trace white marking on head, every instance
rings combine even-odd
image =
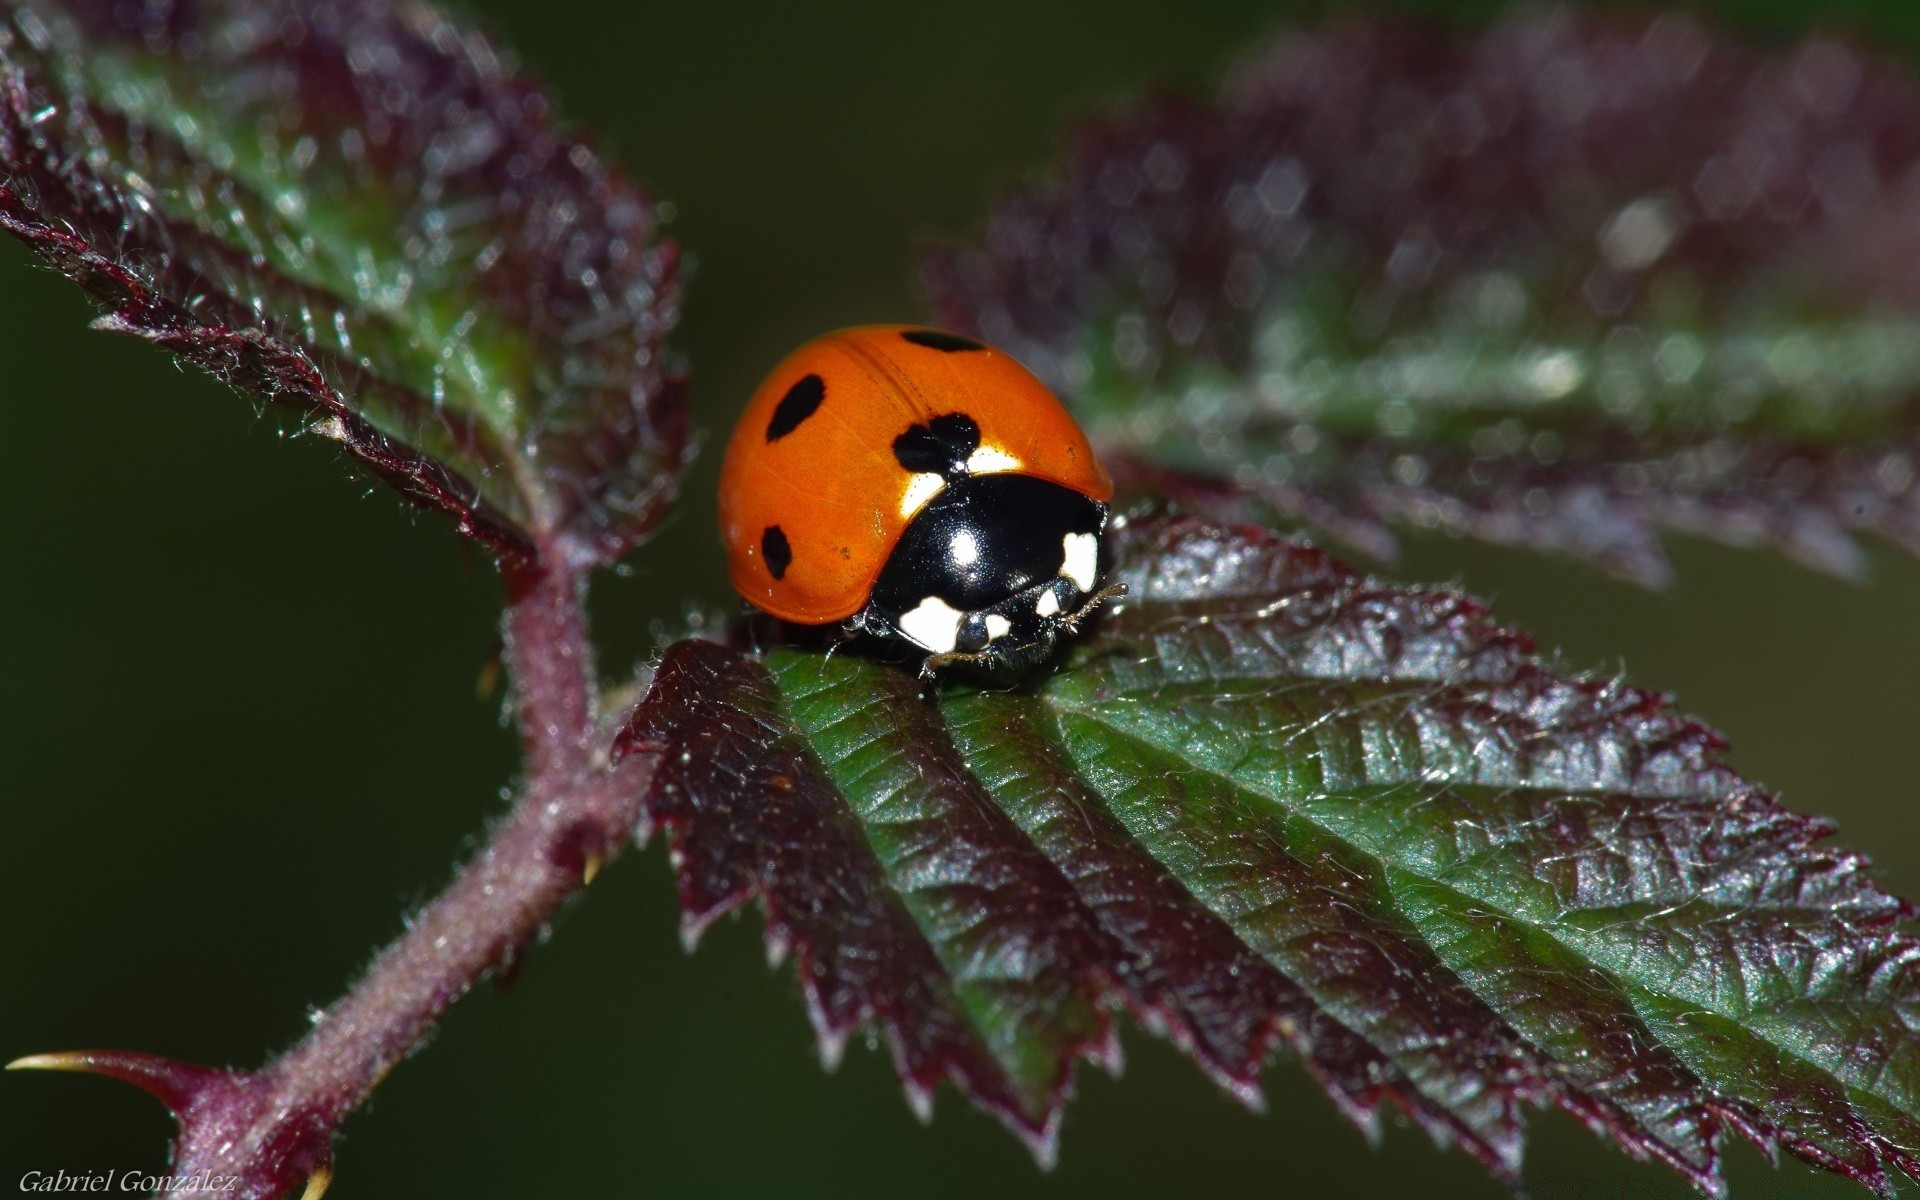
[[[1053,588],[1049,588],[1040,594],[1035,606],[1036,615],[1043,618],[1055,615],[1060,612],[1060,604]]]
[[[1012,623],[1008,618],[999,614],[987,614],[984,619],[989,641],[993,641],[1005,636],[1012,630]]]
[[[1089,533],[1067,533],[1063,539],[1063,564],[1059,574],[1070,580],[1082,592],[1090,592],[1095,588],[1098,551],[1098,540],[1096,535]]]
[[[899,618],[898,627],[908,638],[933,653],[942,654],[954,651],[963,614],[935,596],[928,596],[916,607]]]
[[[949,544],[949,553],[954,563],[961,566],[971,566],[978,562],[980,555],[980,547],[976,536],[972,531],[963,529],[955,533]]]
[[[969,472],[976,475],[1017,471],[1024,465],[1019,459],[997,447],[982,443],[971,453],[965,465]]]
[[[902,518],[911,518],[945,487],[945,481],[939,473],[921,472],[912,475],[900,501],[899,513]]]

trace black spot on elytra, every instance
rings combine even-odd
[[[824,399],[825,388],[823,379],[818,374],[808,374],[793,384],[779,402],[766,430],[766,440],[771,443],[789,434],[817,410]]]
[[[931,472],[950,478],[966,474],[966,461],[980,443],[980,431],[974,420],[962,413],[951,413],[936,417],[925,424],[914,424],[896,438],[892,445],[896,459],[902,467],[910,472]]]
[[[982,343],[959,335],[937,330],[913,330],[902,333],[903,339],[913,344],[946,352],[981,351],[988,348]]]
[[[762,555],[774,579],[781,580],[792,560],[792,551],[788,540],[782,529],[777,524],[766,528],[763,534],[761,545]]]

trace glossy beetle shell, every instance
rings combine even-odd
[[[722,468],[719,518],[733,585],[752,604],[782,619],[809,625],[837,623],[860,613],[911,520],[947,486],[938,470],[910,470],[897,443],[915,427],[930,428],[941,417],[965,416],[978,430],[978,444],[965,461],[963,475],[1021,474],[1057,484],[1104,506],[1114,488],[1081,429],[1048,388],[1009,355],[973,340],[921,327],[887,325],[841,330],[809,342],[779,364],[756,391],[731,435]]]

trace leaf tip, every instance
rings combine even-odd
[[[776,971],[783,966],[792,948],[791,938],[788,933],[774,922],[768,921],[763,938],[763,947],[768,969]]]
[[[934,1093],[932,1088],[910,1078],[902,1078],[902,1088],[905,1101],[914,1116],[923,1126],[931,1124],[934,1114]]]
[[[1043,1173],[1050,1173],[1057,1167],[1059,1155],[1059,1134],[1063,1103],[1056,1103],[1050,1106],[1043,1121],[1037,1126],[1020,1123],[1014,1124],[1015,1132],[1030,1151],[1037,1167]]]
[[[816,1045],[823,1071],[834,1074],[844,1060],[845,1051],[852,1029],[827,1028],[819,1017],[817,1004],[809,997],[809,1007],[816,1033]]]
[[[305,426],[301,432],[335,441],[346,442],[350,439],[350,434],[343,420],[337,415],[328,415]]]
[[[683,950],[690,955],[697,951],[700,940],[710,922],[703,920],[684,918],[680,923],[679,935]]]

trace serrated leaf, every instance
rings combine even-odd
[[[1847,42],[1815,36],[1784,53],[1754,51],[1677,13],[1638,18],[1551,8],[1515,15],[1482,34],[1385,18],[1285,36],[1241,65],[1213,103],[1149,102],[1083,127],[1052,178],[1001,203],[977,246],[930,255],[924,276],[941,317],[1014,351],[1071,399],[1120,476],[1222,515],[1306,523],[1383,559],[1394,555],[1396,523],[1566,553],[1651,585],[1669,578],[1657,531],[1670,527],[1737,544],[1771,543],[1816,568],[1856,576],[1865,560],[1850,531],[1867,531],[1920,554],[1920,297],[1908,265],[1920,235],[1920,90],[1908,68]]]
[[[1823,846],[1828,825],[1787,811],[1721,763],[1719,738],[1654,695],[1608,680],[1560,677],[1470,598],[1372,583],[1317,550],[1258,531],[1159,516],[1115,530],[1116,577],[1130,589],[1054,670],[1013,691],[921,690],[908,669],[852,654],[788,645],[753,654],[705,640],[669,648],[621,746],[662,753],[646,812],[671,840],[689,934],[755,898],[765,907],[769,945],[794,953],[812,1021],[831,1059],[863,1023],[883,1037],[917,1106],[942,1075],[1049,1155],[1075,1057],[1111,1058],[1108,1012],[1131,1013],[1249,1104],[1274,1044],[1292,1048],[1346,1113],[1370,1131],[1384,1102],[1517,1184],[1527,1106],[1556,1104],[1635,1155],[1665,1162],[1710,1195],[1723,1191],[1716,1146],[1728,1128],[1890,1192],[1892,1173],[1920,1171],[1920,943],[1897,927],[1911,909],[1873,883],[1862,858]]]
[[[96,0],[9,0],[0,10],[0,224],[107,306],[99,327],[144,337],[245,390],[289,405],[411,498],[449,510],[466,530],[502,553],[525,557],[537,543],[578,564],[613,560],[644,533],[673,489],[686,450],[679,380],[664,366],[664,338],[676,319],[675,248],[656,239],[657,212],[645,194],[555,122],[552,101],[491,44],[420,3],[193,0],[156,6]]]

